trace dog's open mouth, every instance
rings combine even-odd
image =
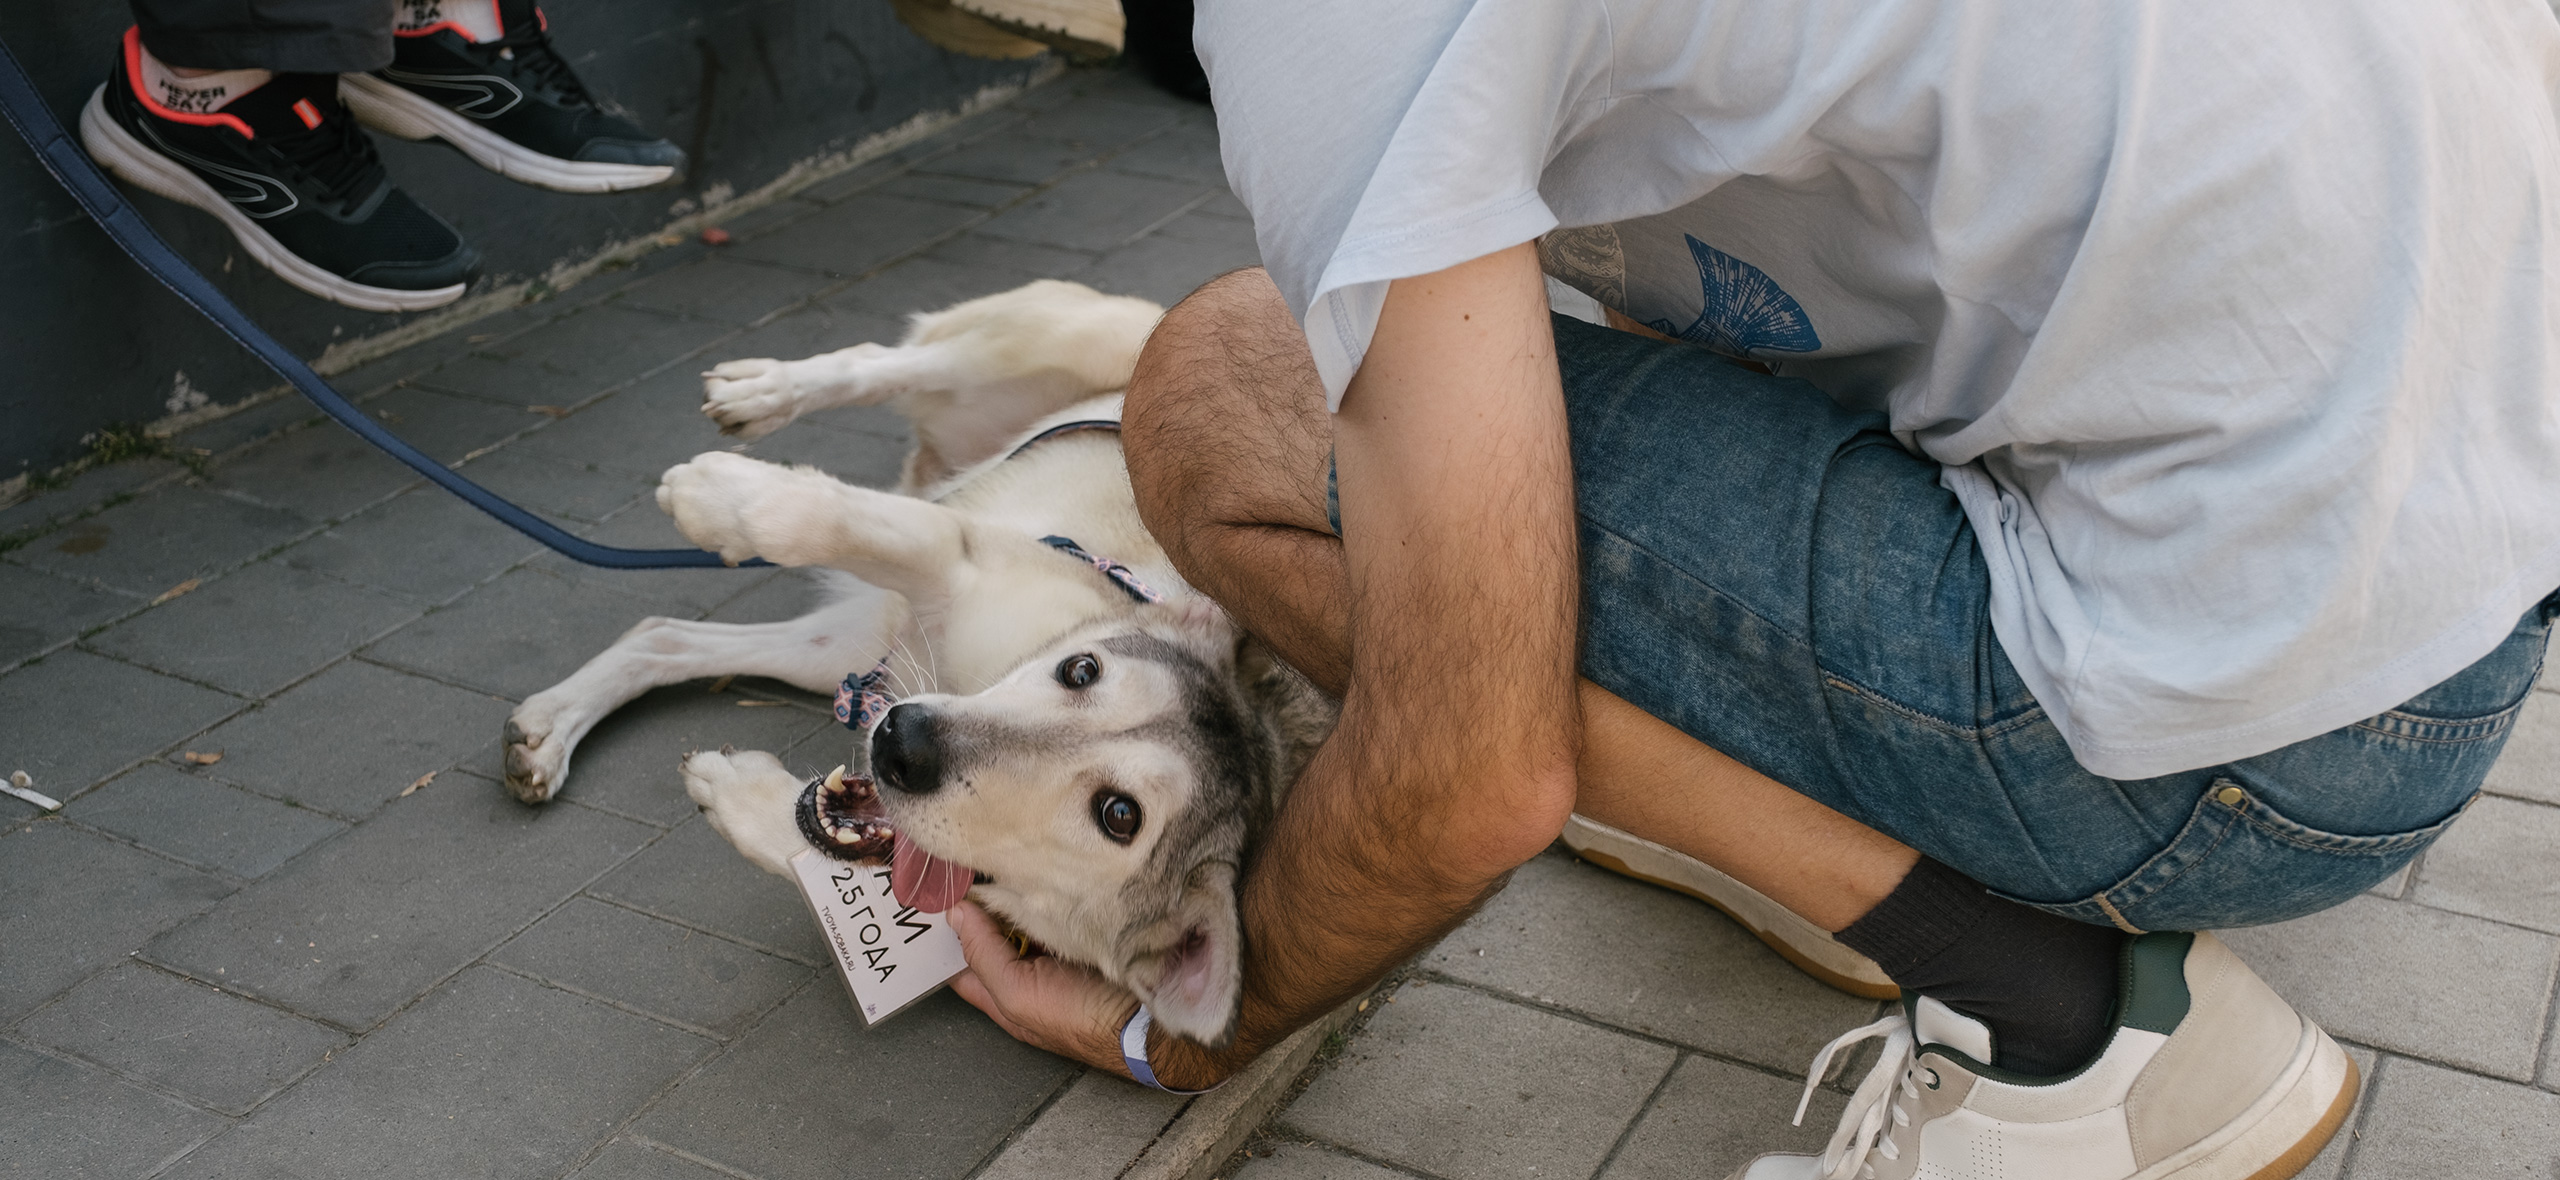
[[[867,777],[847,774],[841,766],[805,789],[794,812],[801,833],[821,850],[838,859],[877,864],[884,857],[890,861],[892,892],[899,903],[925,913],[941,913],[960,902],[977,877],[971,868],[931,854],[898,832],[882,804],[875,783]]]

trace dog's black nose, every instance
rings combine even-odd
[[[923,705],[903,704],[891,708],[874,730],[871,739],[871,763],[874,776],[881,785],[910,794],[928,794],[939,788],[942,768],[933,712]]]

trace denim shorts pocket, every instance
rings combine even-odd
[[[2212,779],[2180,832],[2161,850],[2119,883],[2084,901],[2058,904],[2032,903],[2052,912],[2135,931],[2219,929],[2282,922],[2343,903],[2388,878],[2436,840],[2477,798],[2476,790],[2449,814],[2417,830],[2374,835],[2343,835],[2320,830],[2290,819],[2229,777]]]

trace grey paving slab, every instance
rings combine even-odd
[[[160,762],[148,762],[72,802],[64,812],[66,818],[116,834],[176,859],[241,878],[258,878],[316,843],[347,829],[347,824],[305,808],[289,806]]]
[[[570,1175],[569,1180],[735,1180],[732,1175],[628,1139],[620,1139],[606,1146],[594,1159]]]
[[[277,799],[349,819],[361,818],[396,796],[420,776],[452,766],[478,748],[494,746],[510,704],[487,694],[426,680],[361,661],[348,660],[205,735],[196,745],[224,754],[211,774]]]
[[[865,342],[894,343],[902,337],[906,327],[898,317],[829,307],[823,302],[807,310],[790,313],[728,342],[704,358],[772,357],[797,359],[834,351]],[[685,392],[689,399],[682,412],[698,414],[702,389],[696,369],[679,370],[690,380]]]
[[[287,392],[176,434],[170,441],[177,448],[219,456],[249,444],[270,438],[295,427],[320,421],[321,413],[299,394]],[[370,386],[346,381],[343,374],[330,380],[352,398],[388,385],[391,379],[374,380]],[[425,350],[413,347],[399,355]],[[370,379],[370,365],[365,376]]]
[[[939,245],[922,256],[965,265],[983,266],[1013,272],[1023,281],[1072,275],[1099,257],[1096,251],[1073,250],[1027,242],[1005,240],[977,233],[965,233]]]
[[[224,1114],[240,1115],[299,1078],[350,1041],[334,1029],[141,965],[127,963],[91,979],[17,1026],[16,1036],[101,1064],[188,1097]]]
[[[1112,170],[1223,187],[1227,183],[1213,119],[1204,117],[1179,119],[1173,127],[1114,156],[1109,165]]]
[[[1025,281],[1019,273],[993,266],[955,262],[928,256],[904,261],[854,285],[822,302],[831,309],[871,314],[889,321],[901,321],[909,313],[940,310],[951,305],[1019,287]],[[895,344],[896,335],[878,341]]]
[[[305,428],[248,450],[215,466],[208,485],[314,521],[336,520],[387,497],[421,477],[358,436],[332,422]]]
[[[590,461],[580,461],[509,446],[471,461],[461,469],[463,474],[497,494],[543,516],[589,522],[600,521],[654,486],[657,481]]]
[[[2379,1180],[2460,1175],[2560,1179],[2560,1096],[2443,1069],[2427,1062],[2395,1057],[2384,1062],[2347,1174],[2360,1180]]]
[[[1183,109],[1152,101],[1127,102],[1123,95],[1088,92],[1033,115],[1017,126],[1021,134],[1058,140],[1099,150],[1115,150],[1183,121]]]
[[[1764,1152],[1821,1153],[1847,1100],[1835,1090],[1817,1091],[1800,1127],[1789,1123],[1801,1090],[1799,1081],[1704,1057],[1683,1058],[1601,1175],[1606,1180],[1684,1180],[1695,1177],[1720,1179]]]
[[[825,592],[814,578],[804,573],[786,573],[781,576],[763,581],[745,593],[727,601],[705,617],[713,621],[737,623],[775,622],[798,617],[816,606],[820,595]]]
[[[852,1166],[872,1176],[961,1176],[991,1152],[1075,1072],[1076,1066],[1016,1042],[946,990],[875,1028],[863,1029],[839,983],[820,977],[691,1078],[634,1124],[634,1133],[764,1180],[838,1180]]]
[[[608,589],[627,597],[625,628],[651,613],[687,618],[711,609],[771,579],[792,576],[773,569],[711,567],[696,569],[654,570],[617,570],[586,565],[556,553],[544,553],[533,561],[534,568],[582,585]],[[579,535],[608,544],[625,547],[684,549],[695,548],[656,505],[653,496],[639,499],[602,524],[578,528]]]
[[[2496,797],[2481,798],[2427,853],[2409,897],[2422,904],[2560,933],[2560,807]]]
[[[941,174],[999,182],[1038,184],[1070,168],[1093,160],[1102,151],[1094,146],[1008,129],[990,134],[948,154],[936,156],[922,167]]]
[[[2532,694],[2525,703],[2504,750],[2487,778],[2486,789],[2494,793],[2560,805],[2560,694],[2548,690],[2551,680],[2546,672],[2545,690]]]
[[[1669,1048],[1446,984],[1403,988],[1278,1120],[1282,1128],[1455,1180],[1531,1175],[1589,1176],[1675,1062]]]
[[[606,903],[577,897],[490,955],[493,961],[726,1039],[813,977],[813,968]]]
[[[748,324],[800,300],[830,281],[823,276],[741,260],[715,257],[638,282],[615,298],[621,304],[732,324]]]
[[[737,446],[737,439],[720,434],[717,425],[700,413],[701,383],[698,366],[688,365],[613,394],[525,438],[501,453],[523,452],[561,462],[589,463],[624,473],[651,487],[667,468],[706,452]]]
[[[519,700],[566,677],[647,613],[635,600],[611,590],[536,567],[521,567],[502,576],[367,648],[367,657]]]
[[[13,1180],[129,1180],[149,1173],[223,1127],[222,1119],[136,1087],[94,1067],[72,1063],[0,1041],[0,1091],[11,1098],[0,1106],[0,1175]]]
[[[743,448],[745,454],[779,463],[815,468],[848,482],[863,486],[884,487],[894,484],[911,446],[905,438],[877,433],[862,427],[878,420],[878,415],[861,413],[868,407],[853,407],[846,410],[820,412]]]
[[[151,961],[349,1029],[368,1028],[544,913],[658,835],[645,825],[574,807],[526,808],[477,779],[455,776],[396,801],[370,821],[234,895],[207,915],[152,942],[144,953]]]
[[[1081,1075],[974,1180],[1048,1180],[1055,1177],[1116,1175],[1144,1152],[1186,1107],[1187,1098],[1139,1086],[1124,1078],[1089,1070]]]
[[[2412,904],[2361,897],[2326,912],[2280,925],[2227,932],[2224,937],[2258,973],[2302,1012],[2341,1038],[2523,1081],[2533,1077],[2560,943],[2549,935]]]
[[[57,486],[0,509],[0,538],[38,535],[82,515],[107,507],[119,499],[133,496],[149,485],[175,475],[184,468],[172,460],[157,458],[136,458],[83,470]]]
[[[1605,1023],[1785,1071],[1801,1070],[1830,1038],[1872,1019],[1873,1003],[1837,992],[1798,971],[1721,913],[1686,896],[1609,873],[1552,851],[1522,866],[1507,889],[1421,960],[1423,967],[1518,996],[1570,1009]]]
[[[1236,269],[1258,265],[1259,259],[1248,234],[1244,246],[1172,237],[1161,230],[1114,251],[1086,269],[1074,273],[1071,277],[1106,293],[1136,295],[1171,307],[1210,279]],[[1180,221],[1218,222],[1195,213],[1185,215]]]
[[[535,425],[539,419],[522,409],[422,387],[401,387],[364,403],[363,410],[407,442],[444,464],[453,463]]]
[[[0,1026],[14,1020],[82,979],[120,961],[154,935],[212,906],[233,889],[224,881],[58,822],[41,822],[0,838],[0,948]]]
[[[516,406],[570,406],[608,388],[623,384],[698,348],[734,329],[720,322],[657,313],[633,307],[606,304],[585,309],[527,333],[490,345],[441,367],[421,380],[434,387]]]
[[[835,724],[832,718],[804,705],[771,705],[771,697],[738,689],[712,694],[701,681],[658,689],[623,707],[593,730],[574,753],[565,795],[668,827],[690,819],[699,809],[684,792],[678,766],[685,753],[730,745],[742,750],[780,751]]]
[[[793,885],[751,864],[699,818],[689,821],[591,887],[588,892],[814,964],[829,961],[808,910]]]
[[[540,550],[540,545],[438,487],[419,487],[364,512],[286,550],[276,560],[425,604],[444,603]]]
[[[363,1176],[377,1180],[528,1180],[557,1176],[612,1132],[621,1119],[714,1046],[712,1042],[612,1007],[483,967],[466,974],[352,1048],[224,1136],[191,1154],[167,1174],[174,1180],[241,1177],[308,1178]]]
[[[735,257],[839,275],[858,275],[984,215],[982,210],[968,206],[890,196],[873,192],[855,196],[821,213],[734,248]]]
[[[252,697],[273,693],[421,614],[418,603],[376,590],[341,582],[315,572],[272,561],[249,566],[111,627],[86,642],[96,650],[148,667]]]
[[[1196,210],[1203,215],[1219,217],[1248,222],[1252,220],[1250,212],[1241,201],[1230,191],[1222,191],[1211,198]]]
[[[989,220],[977,230],[988,237],[1099,252],[1121,246],[1206,196],[1209,190],[1201,184],[1099,170],[1074,175]]]
[[[26,769],[41,791],[65,802],[94,783],[232,714],[248,703],[232,696],[79,650],[65,650],[0,676],[0,765],[0,774]],[[0,799],[0,816],[22,815],[26,806],[14,799]]]
[[[86,630],[139,607],[145,599],[15,565],[0,563],[0,667],[4,667],[79,636]]]
[[[1286,1143],[1251,1160],[1235,1173],[1235,1180],[1400,1180],[1410,1174],[1390,1169],[1310,1143]]]
[[[1011,202],[1030,191],[1030,185],[957,176],[944,176],[921,170],[898,175],[880,184],[878,191],[885,194],[983,208],[995,208]]]
[[[281,545],[313,527],[308,521],[290,513],[246,503],[198,487],[166,487],[82,521],[9,554],[11,560],[77,580],[89,580],[148,599],[189,579],[215,574]]]

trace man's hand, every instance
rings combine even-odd
[[[948,921],[959,937],[970,969],[951,981],[954,991],[1022,1042],[1124,1077],[1129,1076],[1119,1049],[1118,1032],[1137,1008],[1136,998],[1089,969],[1047,955],[1021,956],[995,921],[974,902],[963,902],[948,913]]]

